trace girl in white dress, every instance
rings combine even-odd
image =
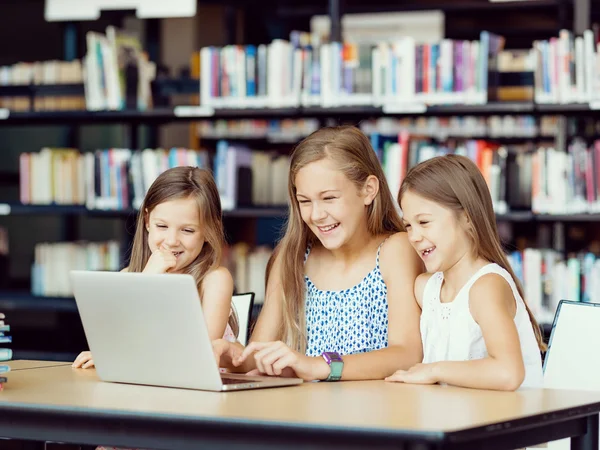
[[[523,291],[504,254],[497,231],[491,197],[485,180],[477,166],[469,158],[452,154],[427,160],[411,169],[404,180],[399,193],[399,201],[410,242],[424,262],[427,272],[419,276],[415,283],[415,297],[421,309],[420,329],[423,346],[423,362],[407,370],[400,370],[385,380],[399,382],[429,384],[440,383],[480,389],[510,390],[542,385],[541,351],[545,349],[540,329],[523,298]]]

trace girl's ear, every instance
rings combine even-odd
[[[376,176],[370,175],[365,182],[363,190],[364,200],[364,205],[367,206],[371,204],[379,193],[379,180]]]
[[[464,210],[460,212],[459,220],[461,224],[466,231],[472,231],[472,223],[469,218],[469,217],[466,212]]]
[[[143,213],[144,215],[144,221],[146,229],[149,233],[149,217],[148,210],[149,209],[145,208]]]

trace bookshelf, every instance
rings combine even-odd
[[[205,110],[184,109],[180,107],[160,107],[145,111],[132,110],[112,111],[5,111],[4,116],[0,114],[0,126],[64,125],[66,123],[74,125],[91,124],[134,124],[159,125],[174,122],[192,122],[198,120],[315,118],[359,121],[370,118],[389,117],[458,116],[523,115],[543,116],[554,115],[596,115],[600,105],[583,103],[579,104],[554,105],[523,102],[509,102],[505,104],[500,102],[481,105],[441,105],[437,106],[413,105],[403,111],[396,108],[386,111],[383,107],[365,106],[347,106],[327,108],[319,107],[277,108],[236,108]]]
[[[437,105],[413,104],[404,109],[369,105],[332,107],[310,106],[266,108],[201,108],[191,104],[172,107],[170,97],[199,94],[200,80],[190,77],[161,77],[152,83],[152,95],[157,100],[154,108],[143,111],[126,109],[118,111],[9,111],[0,109],[0,127],[68,126],[74,129],[81,126],[119,124],[129,126],[129,148],[138,148],[137,131],[142,125],[151,128],[151,147],[158,147],[156,134],[160,127],[173,124],[191,124],[201,120],[214,121],[248,119],[317,119],[322,126],[328,123],[360,123],[366,120],[384,118],[424,117],[529,115],[538,118],[550,115],[573,117],[594,117],[599,106],[593,103],[559,104],[538,104],[532,101],[493,102],[476,105],[467,104]],[[464,21],[459,26],[457,18],[481,14],[500,17],[497,33],[506,31],[507,41],[517,46],[521,41],[553,36],[556,28],[581,30],[589,27],[589,21],[573,20],[585,7],[585,0],[542,0],[519,2],[462,1],[412,2],[393,2],[375,1],[368,4],[350,0],[332,0],[326,1],[309,0],[304,2],[270,1],[268,7],[277,19],[295,27],[299,22],[306,28],[306,20],[316,14],[328,14],[332,22],[331,33],[333,40],[341,40],[341,16],[346,13],[361,13],[438,10],[448,14],[447,32],[453,38],[475,39],[481,29]],[[63,237],[67,240],[78,239],[76,220],[99,217],[120,220],[129,229],[137,213],[134,209],[118,210],[89,210],[82,206],[62,205],[24,205],[13,202],[4,203],[0,197],[0,216],[17,217],[34,220],[44,220],[42,216],[55,216],[64,222]],[[530,211],[513,211],[497,216],[498,223],[517,229],[532,230],[533,235],[543,227],[553,227],[563,233],[573,225],[592,225],[600,221],[600,214],[534,214]],[[287,213],[287,207],[240,207],[223,213],[235,235],[247,236],[281,223]],[[0,309],[54,312],[74,315],[76,308],[73,298],[34,296],[22,290],[0,290]],[[47,85],[0,86],[0,96],[24,96],[32,100],[39,97],[84,95],[83,83]],[[508,23],[500,16],[520,13],[536,16],[543,13],[558,18],[552,25],[524,31]],[[242,39],[236,39],[235,24],[230,5],[224,21],[228,26],[226,44],[258,43],[256,28],[251,22]],[[512,138],[475,135],[456,137],[479,139],[489,138],[504,142],[535,141],[542,138],[555,139],[551,136],[516,137]],[[0,173],[0,186],[17,186],[20,178],[13,173]],[[295,141],[280,142],[290,149]],[[161,52],[153,42],[155,56]],[[151,32],[156,33],[156,23],[152,22]],[[201,137],[202,142],[208,142],[215,139]],[[247,7],[243,14],[251,14]]]
[[[124,218],[138,214],[136,209],[115,210],[88,209],[84,206],[78,205],[25,205],[17,203],[11,204],[0,203],[0,216],[12,215],[17,216],[38,216],[42,215],[73,216],[84,215],[106,217]],[[542,222],[600,222],[600,214],[535,214],[530,211],[512,211],[502,214],[496,214],[497,222],[529,223]],[[233,210],[224,210],[222,215],[226,218],[287,218],[288,209],[284,205],[276,207],[259,207],[237,208]]]
[[[83,215],[90,216],[100,216],[120,218],[125,218],[133,215],[137,215],[137,209],[113,210],[88,209],[84,206],[78,205],[25,205],[17,203],[13,204],[4,204],[0,203],[0,216],[4,215],[35,216],[42,215],[75,216]],[[277,218],[287,216],[287,208],[283,206],[279,207],[259,207],[239,208],[223,211],[224,218]]]

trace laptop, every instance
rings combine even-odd
[[[544,361],[544,384],[553,387],[578,386],[582,389],[598,390],[600,386],[597,375],[600,370],[600,357],[596,357],[598,337],[600,336],[600,304],[566,300],[560,300],[555,313]]]
[[[82,271],[71,271],[70,276],[73,292],[88,344],[93,356],[98,376],[102,381],[215,391],[227,391],[288,386],[302,383],[302,379],[259,376],[247,376],[243,374],[222,373],[215,360],[195,282],[191,275],[177,274],[151,274],[120,272]]]

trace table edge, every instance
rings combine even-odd
[[[278,422],[266,420],[231,417],[209,416],[197,416],[174,414],[81,407],[73,407],[58,405],[42,405],[33,403],[7,402],[0,402],[0,417],[4,416],[11,421],[14,414],[21,416],[38,416],[42,414],[53,418],[67,421],[88,420],[109,422],[115,421],[122,425],[126,422],[132,422],[138,424],[146,424],[150,427],[158,427],[162,424],[171,424],[175,422],[183,426],[199,427],[210,432],[216,427],[220,429],[229,428],[238,432],[248,431],[273,432],[300,435],[315,434],[334,434],[344,439],[356,437],[384,440],[401,438],[413,441],[442,442],[448,433],[441,431],[380,428],[327,425],[314,422],[301,423],[285,421]]]

